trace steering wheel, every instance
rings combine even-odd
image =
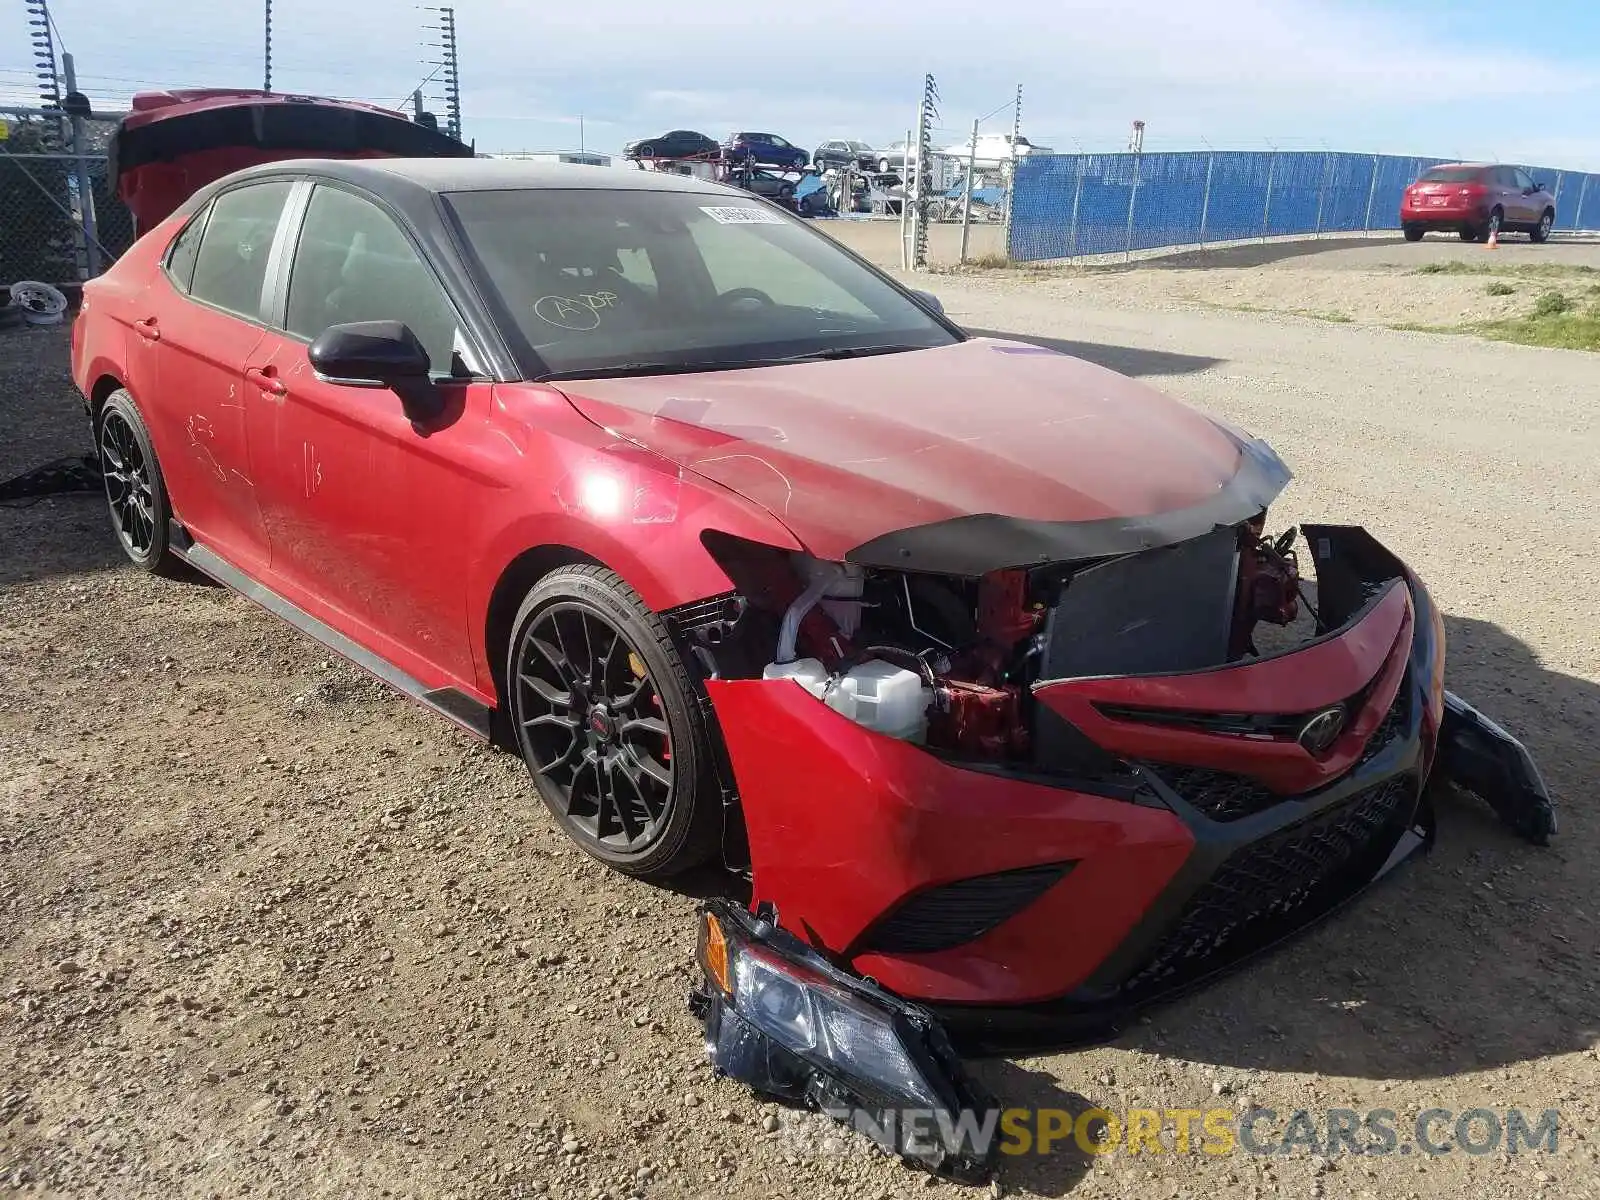
[[[736,306],[743,311],[755,311],[756,306],[767,308],[777,307],[770,295],[759,289],[751,287],[739,287],[718,295],[716,301],[719,307],[732,308]]]

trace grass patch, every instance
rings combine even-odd
[[[1534,346],[1591,351],[1600,351],[1600,307],[1592,307],[1585,311],[1567,310],[1468,326],[1468,331],[1493,339]]]
[[[1517,290],[1514,285],[1504,280],[1497,279],[1489,282],[1486,287],[1486,293],[1491,296],[1508,296],[1514,294]]]
[[[1538,297],[1530,314],[1532,318],[1544,318],[1560,316],[1572,312],[1576,306],[1572,300],[1561,291],[1551,289]]]
[[[1463,275],[1467,276],[1482,275],[1506,276],[1524,278],[1557,278],[1600,274],[1600,269],[1589,265],[1556,263],[1526,263],[1476,262],[1464,260],[1450,260],[1426,263],[1407,272],[1412,275]]]

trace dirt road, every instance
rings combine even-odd
[[[227,592],[195,582],[158,582],[121,567],[97,498],[64,496],[0,516],[0,1187],[55,1196],[855,1197],[974,1194],[857,1153],[828,1153],[737,1087],[709,1078],[683,997],[690,979],[693,896],[628,883],[591,865],[554,833],[511,758],[485,751]],[[1394,1109],[1403,1130],[1421,1109],[1561,1110],[1557,1153],[1347,1156],[1149,1153],[1008,1158],[999,1189],[1017,1195],[1413,1197],[1599,1196],[1600,828],[1594,801],[1600,740],[1600,566],[1600,371],[1590,356],[1280,316],[1205,310],[1117,274],[1063,283],[1002,276],[923,278],[969,327],[1038,338],[1148,380],[1270,438],[1299,475],[1274,518],[1366,522],[1423,574],[1448,618],[1450,683],[1533,744],[1563,811],[1555,847],[1524,847],[1465,799],[1446,808],[1438,850],[1308,937],[1186,1002],[1160,1010],[1111,1047],[976,1069],[1009,1105],[1276,1109],[1275,1136],[1294,1109]],[[0,477],[86,445],[57,333],[0,334]]]

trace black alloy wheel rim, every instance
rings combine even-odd
[[[650,848],[665,827],[674,801],[671,737],[660,693],[637,651],[610,619],[584,603],[563,600],[543,609],[525,629],[515,657],[515,715],[522,747],[542,788],[577,833],[612,855],[635,856]]]
[[[144,559],[150,553],[155,537],[154,498],[149,466],[131,425],[121,413],[114,410],[104,416],[100,439],[100,462],[107,498],[119,539],[133,556]]]

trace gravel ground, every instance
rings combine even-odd
[[[832,1154],[805,1135],[816,1127],[709,1076],[683,996],[691,979],[693,886],[677,893],[628,882],[591,864],[551,829],[515,764],[406,703],[239,598],[199,582],[154,581],[121,566],[97,496],[67,496],[0,514],[0,1159],[0,1187],[56,1196],[763,1197],[974,1196],[860,1152]],[[1275,516],[1369,523],[1425,576],[1448,619],[1451,684],[1530,741],[1562,806],[1562,836],[1546,851],[1517,843],[1466,797],[1447,805],[1436,851],[1306,938],[1088,1053],[974,1066],[1009,1105],[1396,1110],[1402,1126],[1422,1108],[1562,1110],[1557,1154],[1342,1157],[1181,1154],[1089,1156],[1076,1151],[1004,1162],[998,1191],[1028,1196],[1600,1196],[1596,1096],[1600,1073],[1600,833],[1593,802],[1600,714],[1596,531],[1600,526],[1600,377],[1590,356],[1194,307],[1149,279],[1198,273],[1148,270],[1061,281],[1022,274],[924,278],[968,326],[1037,338],[1137,375],[1269,437],[1300,475]],[[0,333],[0,477],[88,446],[66,373],[63,331]]]

